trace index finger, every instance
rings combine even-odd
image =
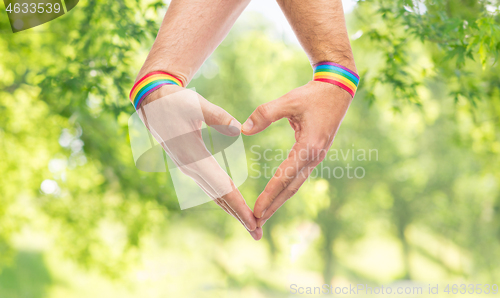
[[[253,231],[249,230],[247,226],[241,219],[227,204],[224,200],[217,198],[214,199],[214,200],[218,206],[222,208],[225,212],[237,219],[249,232],[254,239],[259,241],[262,237],[262,228],[258,227],[254,230]]]
[[[248,231],[254,231],[257,227],[256,219],[253,212],[246,203],[246,202],[237,188],[236,187],[233,191],[223,196],[219,199],[225,203],[225,206],[232,215],[239,220]]]
[[[286,160],[281,163],[273,177],[269,181],[264,190],[259,196],[255,204],[254,213],[257,218],[261,218],[267,209],[281,192],[286,189],[298,174],[312,161],[318,156],[316,150],[321,150],[324,148],[314,148],[310,143],[300,143],[295,143]]]
[[[316,160],[312,161],[306,166],[302,170],[293,180],[288,186],[288,187],[281,192],[275,199],[267,209],[264,216],[258,219],[257,223],[258,227],[262,227],[267,220],[290,198],[294,195],[306,180],[314,169],[322,160],[321,157]],[[322,154],[326,154],[323,151]]]

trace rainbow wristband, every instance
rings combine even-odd
[[[151,93],[156,90],[165,85],[175,85],[183,87],[183,84],[181,80],[174,76],[165,72],[160,71],[156,71],[147,74],[138,81],[133,87],[130,93],[130,99],[136,110],[138,108],[143,99],[147,97]]]
[[[339,64],[331,62],[320,62],[314,65],[314,75],[313,80],[318,81],[330,83],[338,86],[344,89],[351,94],[352,97],[354,97],[357,87],[359,83],[359,77],[356,73],[345,67]]]

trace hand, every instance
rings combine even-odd
[[[203,140],[201,130],[203,121],[221,133],[230,136],[239,136],[241,124],[233,117],[223,109],[211,103],[195,92],[178,86],[164,86],[146,98],[137,111],[139,116],[153,136],[163,148],[181,172],[192,178],[204,192],[212,198],[221,208],[241,222],[256,241],[262,237],[262,229],[257,227],[255,217],[231,179],[207,149]]]
[[[280,166],[263,191],[259,196],[254,207],[254,214],[257,219],[257,226],[261,227],[287,200],[295,194],[314,168],[323,160],[333,141],[339,127],[347,111],[352,99],[350,94],[336,85],[320,82],[312,81],[307,84],[295,89],[281,97],[258,107],[250,116],[243,126],[242,132],[247,135],[251,135],[261,132],[272,123],[283,118],[287,118],[295,133],[296,142],[287,158]]]

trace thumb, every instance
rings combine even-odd
[[[204,99],[201,103],[204,118],[204,122],[211,127],[212,127],[221,133],[228,136],[239,136],[241,129],[241,124],[232,116],[226,111],[220,107]]]
[[[249,117],[243,125],[242,128],[242,132],[246,135],[252,135],[260,132],[267,128],[270,124],[276,121],[286,117],[287,118],[291,116],[293,107],[291,103],[293,102],[288,95],[284,95],[284,96],[259,106],[257,108]]]

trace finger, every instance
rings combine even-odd
[[[245,229],[249,230],[247,227],[247,226],[242,220],[240,216],[230,207],[228,205],[226,201],[220,198],[218,198],[217,201],[218,201],[220,206],[227,212],[238,220],[245,228]]]
[[[223,202],[220,201],[220,199],[216,199],[218,198],[214,199],[214,200],[219,207],[225,211],[225,212],[234,217],[238,220],[243,224],[239,218],[237,217],[232,213],[225,207]]]
[[[220,107],[211,103],[205,99],[201,97],[200,102],[203,113],[204,118],[204,122],[208,125],[212,127],[221,133],[230,136],[238,136],[241,131],[241,124],[232,116],[226,111]]]
[[[237,219],[246,229],[246,225],[245,224],[237,214],[229,207],[225,201],[220,198],[217,198],[213,200],[225,211],[230,215]]]
[[[254,239],[255,240],[257,241],[261,239],[263,235],[263,231],[261,227],[257,227],[255,230],[250,232],[250,233]]]
[[[322,161],[320,160],[309,163],[306,167],[305,166],[302,170],[293,180],[275,199],[267,209],[264,216],[263,216],[257,220],[257,226],[262,227],[269,218],[289,199],[296,193],[302,185],[307,179],[316,166]]]
[[[225,205],[228,209],[230,211],[240,220],[247,230],[254,231],[257,227],[256,223],[256,219],[252,211],[246,203],[238,189],[234,187],[234,190],[226,195],[222,196],[221,200],[225,203]]]
[[[219,199],[214,199],[217,205],[227,213],[237,219],[241,224],[245,226],[239,217],[234,214],[231,210],[226,204],[226,203]],[[260,240],[262,237],[262,229],[258,227],[253,231],[248,231],[253,238],[255,239],[253,240]]]
[[[295,143],[286,160],[281,163],[276,172],[266,186],[263,192],[259,196],[255,204],[254,213],[256,218],[261,218],[266,210],[280,193],[287,187],[302,170],[306,166],[311,162],[318,158],[317,154],[318,149],[314,145],[307,143],[300,143]]]
[[[232,216],[236,218],[242,225],[246,227],[246,225],[242,220],[232,209],[232,208],[228,206],[226,202],[223,200],[218,198],[213,200],[227,213]],[[249,232],[254,239],[255,240],[259,240],[262,238],[263,232],[261,228],[257,227],[255,230],[251,231],[249,229]]]
[[[296,109],[293,98],[288,94],[269,102],[261,105],[251,114],[242,127],[242,132],[247,135],[252,135],[260,132],[266,128],[272,123],[283,118],[287,117],[291,117],[294,113]]]

